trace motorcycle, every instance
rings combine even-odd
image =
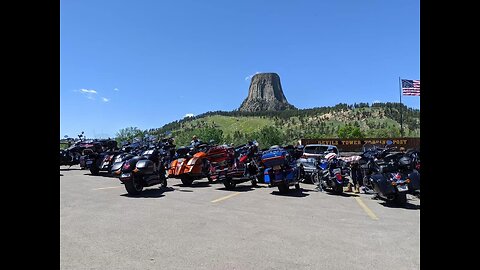
[[[85,150],[90,151],[94,151],[98,149],[96,144],[91,141],[82,140],[82,135],[78,135],[81,140],[71,145],[66,149],[60,151],[60,166],[65,165],[71,166],[75,165],[79,165],[82,169],[85,167],[85,163],[82,158]]]
[[[419,191],[420,187],[420,175],[412,163],[412,158],[407,154],[400,152],[393,152],[396,148],[390,146],[394,143],[389,140],[385,148],[373,147],[365,149],[361,157],[361,167],[364,174],[364,186],[371,190],[379,198],[389,202],[393,202],[402,205],[406,204],[407,200],[406,194],[413,194]]]
[[[350,174],[350,167],[348,163],[343,160],[338,158],[337,154],[332,152],[326,152],[324,157],[316,164],[318,169],[312,173],[311,178],[313,183],[317,184],[321,190],[329,189],[338,194],[342,194],[344,187],[348,186]]]
[[[161,187],[166,187],[167,185],[166,169],[164,165],[164,157],[168,154],[160,147],[154,146],[145,151],[139,156],[135,156],[130,159],[125,161],[121,169],[119,180],[124,184],[125,188],[129,195],[137,195],[141,193],[144,187],[149,187],[154,185],[161,184]]]
[[[232,162],[235,157],[235,148],[227,145],[221,145],[210,148],[207,152],[207,156],[206,157],[210,164],[209,174],[212,182],[219,180],[219,175],[227,171],[229,166],[231,166]]]
[[[145,149],[144,148],[141,143],[135,143],[131,144],[125,144],[117,155],[115,155],[113,159],[113,163],[110,169],[109,173],[111,176],[118,177],[120,176],[122,167],[125,163],[128,160],[143,153]]]
[[[210,175],[210,165],[206,153],[211,147],[209,144],[200,142],[200,143],[186,147],[182,147],[177,150],[174,159],[170,164],[168,171],[168,178],[180,178],[184,186],[190,186],[193,182],[195,180],[201,179],[207,177],[209,182],[213,181]]]
[[[223,152],[223,155],[219,155],[218,152],[222,153],[222,148],[210,149],[207,153],[210,162],[215,168],[211,174],[211,178],[217,179],[223,182],[225,188],[230,190],[235,188],[236,185],[241,183],[250,181],[253,187],[257,186],[257,182],[258,166],[255,161],[254,157],[258,149],[258,142],[253,141],[234,149],[228,146]]]
[[[413,149],[411,149],[407,151],[406,154],[408,156],[412,159],[412,165],[420,174],[420,151]]]
[[[119,153],[116,140],[103,140],[98,142],[102,145],[102,151],[98,153],[96,152],[91,152],[87,155],[86,160],[86,166],[90,171],[92,175],[98,175],[100,171],[105,171],[109,172],[113,164],[115,155]]]
[[[295,159],[289,154],[287,150],[275,145],[275,146],[270,147],[270,150],[264,151],[261,158],[262,162],[265,167],[264,174],[264,179],[265,183],[269,184],[269,187],[273,187],[277,186],[280,193],[284,193],[288,192],[290,186],[295,186],[295,190],[300,190],[300,185],[301,177],[300,170],[296,163]]]
[[[80,164],[80,159],[82,151],[82,148],[77,145],[72,145],[66,149],[60,150],[59,156],[60,162],[60,166],[65,165],[71,166]]]

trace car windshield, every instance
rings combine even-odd
[[[327,146],[306,146],[304,149],[304,153],[311,154],[322,154],[322,155],[327,151],[329,147]],[[336,148],[333,148],[335,153],[337,153],[337,152]]]

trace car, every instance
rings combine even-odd
[[[336,154],[340,157],[339,152],[337,147],[333,145],[319,144],[309,144],[305,146],[303,150],[303,154],[302,158],[313,158],[318,159],[324,156],[326,151],[327,152],[332,152]]]

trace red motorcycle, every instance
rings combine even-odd
[[[258,151],[258,144],[254,141],[236,148],[225,146],[220,146],[212,149],[207,153],[211,166],[211,178],[217,180],[222,181],[226,189],[230,190],[235,188],[237,184],[250,181],[254,188],[257,184],[258,166],[254,159],[255,155]]]

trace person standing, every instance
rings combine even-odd
[[[193,135],[191,143],[192,146],[195,147],[200,144],[200,140],[198,139],[196,135]]]
[[[362,172],[360,166],[358,162],[352,162],[351,165],[351,170],[352,178],[354,186],[354,193],[360,193],[360,187],[364,186],[363,185],[363,180]]]

